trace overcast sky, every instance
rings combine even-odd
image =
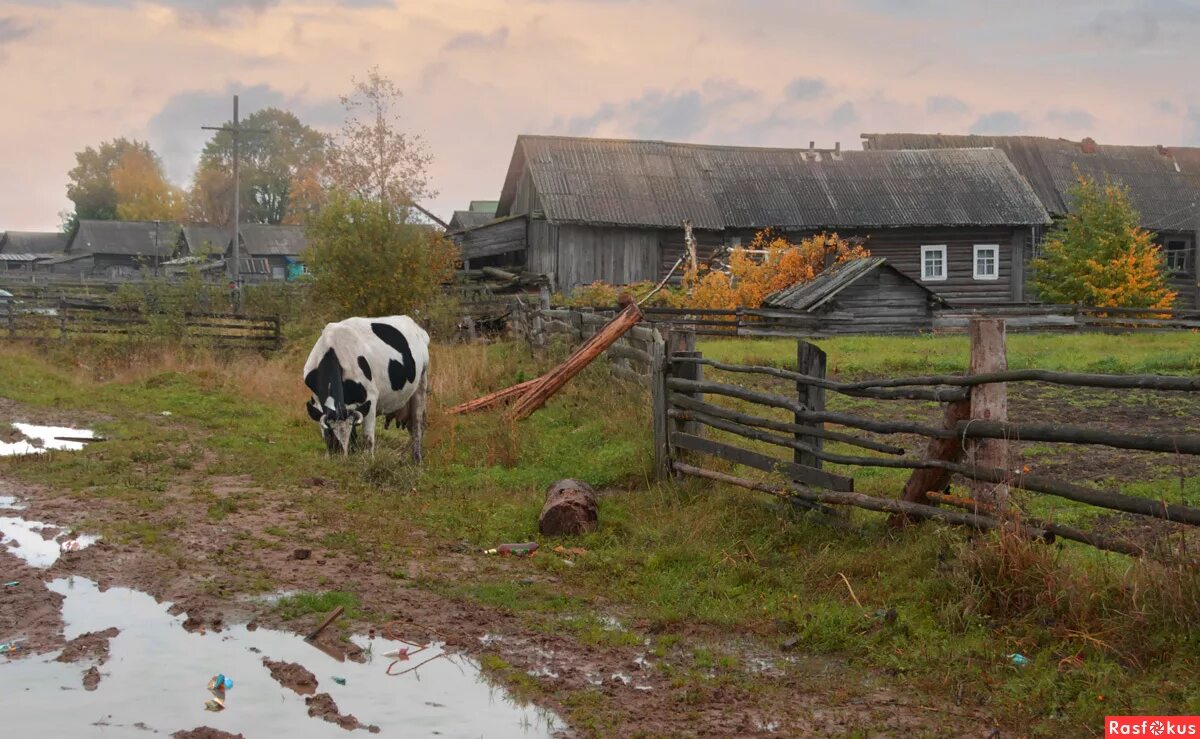
[[[288,0],[0,0],[0,230],[56,228],[66,201],[66,176],[77,150],[120,135],[149,139],[177,183],[186,185],[205,137],[198,126],[226,121],[234,92],[240,94],[244,113],[272,105],[288,108],[309,124],[331,132],[342,122],[337,96],[374,64],[405,90],[403,113],[409,130],[425,135],[433,154],[434,211],[445,216],[471,199],[497,198],[517,133],[551,133],[770,146],[860,146],[860,132],[895,131],[1092,136],[1102,143],[1200,144],[1200,0],[1007,0],[1003,1],[855,0],[810,3],[799,0],[490,0],[292,2]]]

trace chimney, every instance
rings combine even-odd
[[[1081,151],[1086,154],[1095,154],[1097,151],[1097,145],[1094,139],[1090,137],[1085,137],[1080,144]]]
[[[836,141],[834,150],[833,155],[833,159],[841,159],[841,154],[840,141]]]

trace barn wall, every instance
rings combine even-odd
[[[660,269],[659,232],[655,229],[645,229],[583,226],[563,224],[558,227],[557,287],[565,291],[600,280],[614,285],[656,279]]]
[[[510,209],[510,215],[540,213],[542,207],[528,167],[526,167],[518,184],[513,203]]]
[[[553,288],[558,289],[557,274],[558,260],[559,226],[539,219],[531,219],[528,226],[528,240],[526,264],[529,271],[540,274],[550,275],[554,280]]]
[[[662,278],[686,252],[683,229],[681,228],[663,231],[661,237],[662,245],[658,279]],[[714,251],[726,243],[726,237],[723,232],[716,231],[694,230],[693,235],[697,243],[698,257],[701,261],[705,261]],[[680,281],[682,274],[681,270],[676,272],[671,284],[676,284]],[[743,244],[748,244],[750,239],[743,239]]]
[[[450,235],[460,249],[460,258],[469,262],[483,258],[526,251],[527,219],[519,217],[493,223]]]

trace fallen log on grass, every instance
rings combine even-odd
[[[453,407],[447,411],[447,415],[456,415],[483,410],[515,397],[532,387],[541,378],[535,378],[488,394]]]

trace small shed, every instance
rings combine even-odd
[[[73,277],[85,277],[91,274],[95,266],[95,258],[93,254],[87,253],[79,253],[54,256],[34,263],[34,272]]]
[[[763,307],[789,310],[814,316],[819,331],[836,334],[908,334],[932,330],[934,309],[947,306],[945,300],[925,286],[890,265],[885,257],[875,256],[843,262],[830,266],[808,282],[800,283],[768,295]]]

